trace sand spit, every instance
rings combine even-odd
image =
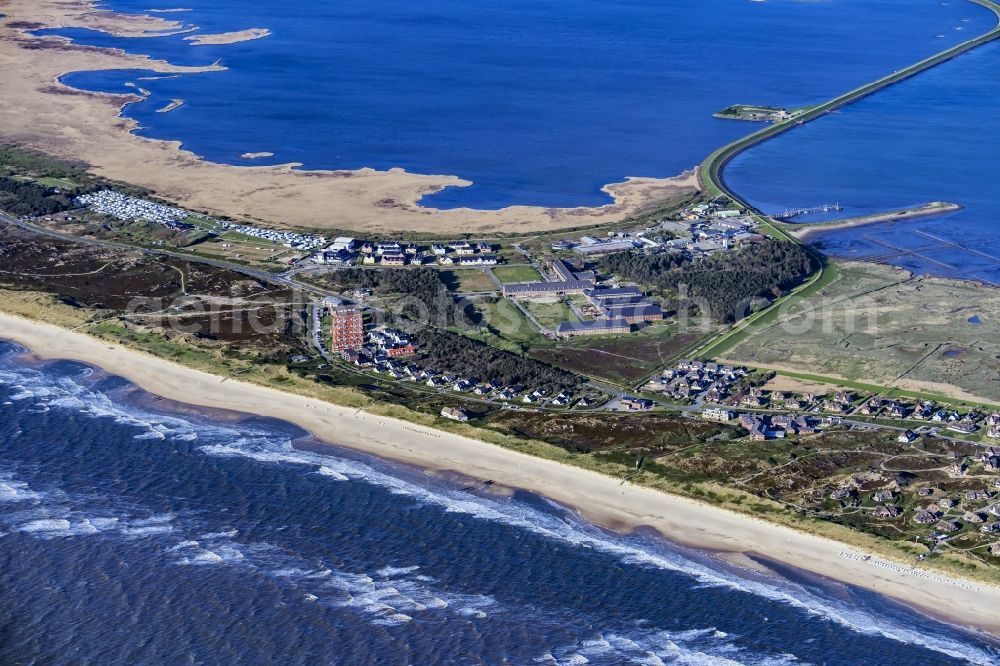
[[[156,110],[157,113],[167,113],[173,111],[181,106],[186,102],[182,99],[173,99],[166,105],[161,108]]]
[[[119,115],[124,104],[140,100],[132,96],[94,94],[72,89],[58,82],[66,72],[141,68],[164,74],[218,70],[222,67],[187,68],[114,50],[73,45],[59,37],[33,37],[28,31],[44,28],[85,27],[127,37],[145,37],[186,32],[183,24],[154,16],[120,14],[96,8],[91,0],[2,0],[0,10],[7,17],[0,25],[0,93],[7,102],[0,108],[0,124],[5,141],[90,164],[95,173],[148,188],[181,205],[215,214],[300,226],[378,232],[417,231],[449,235],[459,231],[477,233],[540,231],[609,223],[654,207],[660,201],[697,188],[694,172],[668,179],[632,178],[603,188],[616,201],[595,208],[550,208],[515,206],[496,211],[461,209],[441,211],[419,207],[418,200],[447,186],[466,186],[472,183],[456,176],[411,174],[403,170],[302,171],[294,163],[274,166],[233,166],[208,163],[175,142],[148,139],[131,134],[138,124]]]
[[[793,236],[804,242],[819,234],[887,222],[937,216],[961,210],[961,205],[949,202],[934,202],[907,209],[900,209],[828,222],[810,223],[804,223],[799,227],[788,232]]]
[[[271,35],[271,31],[266,28],[252,28],[246,30],[214,34],[200,34],[184,37],[184,40],[188,41],[197,46],[204,45],[221,45],[253,40],[263,38]]]

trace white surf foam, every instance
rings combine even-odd
[[[634,540],[609,536],[580,522],[537,510],[516,501],[487,498],[456,490],[429,489],[379,471],[363,462],[294,449],[288,440],[278,441],[260,437],[245,438],[226,444],[213,444],[200,447],[203,452],[215,456],[243,456],[260,462],[325,467],[353,480],[361,480],[384,488],[393,494],[410,497],[419,502],[440,507],[450,513],[461,513],[478,519],[511,525],[546,538],[612,555],[627,563],[686,574],[705,587],[722,587],[768,599],[792,606],[859,633],[880,636],[901,642],[916,645],[985,666],[994,666],[992,658],[972,645],[912,629],[873,615],[867,611],[819,596],[794,583],[775,584],[738,577],[735,573],[710,568],[673,551],[636,544]]]
[[[32,521],[20,526],[20,530],[24,532],[41,532],[48,533],[65,532],[69,531],[71,524],[69,520],[63,519],[41,519]]]
[[[18,502],[39,501],[42,499],[42,495],[30,489],[27,484],[22,482],[0,476],[0,502]]]
[[[349,477],[326,466],[322,466],[317,469],[317,473],[321,475],[341,481],[348,481]]]
[[[587,526],[527,507],[520,503],[479,497],[458,491],[431,490],[379,471],[361,462],[294,450],[287,437],[243,427],[207,426],[172,417],[151,414],[112,402],[106,395],[92,391],[68,378],[53,378],[31,369],[18,368],[15,373],[0,367],[0,383],[14,388],[10,400],[35,400],[47,406],[73,410],[95,418],[108,418],[140,429],[139,438],[160,440],[168,438],[199,439],[210,441],[199,449],[212,456],[243,456],[262,462],[306,466],[331,479],[357,479],[385,488],[388,492],[440,507],[446,511],[511,525],[546,538],[614,555],[624,562],[685,573],[704,585],[721,586],[785,603],[807,611],[818,609],[823,617],[859,633],[876,634],[902,642],[916,644],[979,664],[992,664],[991,657],[966,644],[908,629],[896,623],[883,621],[866,612],[817,597],[803,588],[794,585],[782,586],[742,579],[726,572],[717,571],[669,551],[653,550],[626,540],[607,536]],[[134,536],[153,536],[168,533],[172,526],[126,525],[117,531]],[[89,524],[77,523],[79,530],[101,529],[91,519]],[[47,531],[36,526],[38,534],[63,533],[62,522],[60,528]]]
[[[574,644],[559,646],[534,659],[535,663],[562,666],[572,664],[616,664],[698,666],[708,665],[715,666],[784,666],[790,664],[800,664],[793,655],[766,656],[756,655],[728,641],[719,640],[713,636],[714,629],[695,630],[675,632],[637,628],[629,633],[613,632],[603,632]]]

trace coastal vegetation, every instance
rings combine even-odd
[[[382,296],[401,295],[406,297],[398,314],[416,319],[447,323],[453,321],[456,315],[454,302],[448,291],[448,285],[443,281],[441,272],[431,268],[401,269],[383,269],[346,268],[311,278],[311,282],[339,291],[368,290]]]
[[[715,117],[723,119],[741,120],[755,122],[778,122],[791,118],[794,114],[785,109],[780,107],[738,104],[732,105],[714,114]]]
[[[816,257],[805,248],[791,243],[770,242],[750,245],[738,251],[719,253],[699,260],[677,255],[645,255],[633,253],[618,253],[610,255],[602,261],[601,270],[654,288],[670,302],[676,310],[691,312],[698,311],[719,322],[733,323],[757,309],[761,301],[770,301],[797,285],[819,268]]]
[[[501,350],[464,336],[428,329],[424,329],[419,335],[421,346],[415,361],[424,366],[436,368],[444,372],[482,381],[496,381],[503,386],[518,386],[527,389],[543,389],[549,396],[564,390],[571,390],[583,383],[580,377],[569,372],[535,360]]]
[[[70,197],[56,188],[44,186],[33,182],[21,180],[5,176],[0,176],[0,209],[7,210],[16,215],[49,215],[69,209],[72,205]]]
[[[382,380],[304,359],[304,319],[300,307],[279,290],[225,269],[77,244],[7,228],[0,237],[6,273],[0,274],[0,310],[58,324],[205,371],[442,429],[754,515],[905,560],[928,549],[903,538],[893,524],[879,522],[866,510],[868,499],[859,497],[859,507],[847,512],[828,503],[829,490],[855,479],[864,493],[867,483],[893,483],[898,472],[886,472],[880,480],[867,475],[872,467],[902,454],[891,433],[835,432],[764,443],[746,441],[739,427],[695,421],[672,414],[544,413],[504,410],[483,403],[468,423],[447,422],[437,415],[453,399]],[[458,336],[425,331],[427,358],[436,363],[456,363],[456,371],[496,373],[510,381],[569,381],[558,369],[519,364],[524,360]],[[946,548],[931,559],[933,567],[995,581],[996,559],[979,547],[970,552]],[[960,487],[944,478],[935,464],[911,464],[916,480],[905,477],[911,488],[928,481],[958,493]],[[135,294],[171,299],[183,296],[176,308],[161,308],[156,300],[136,308]],[[927,454],[934,461],[958,444],[934,441]],[[251,316],[271,325],[264,330],[247,325]],[[972,451],[953,449],[960,456]]]
[[[1000,312],[1000,291],[978,284],[910,274],[904,270],[872,264],[843,262],[837,265],[838,278],[777,312],[733,343],[731,350],[717,349],[718,355],[744,363],[928,393],[945,393],[971,402],[1000,402],[1000,380],[996,360],[1000,355],[1000,328],[991,313]]]

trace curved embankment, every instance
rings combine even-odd
[[[724,168],[729,161],[750,147],[789,131],[795,127],[816,119],[835,109],[845,106],[956,57],[968,51],[1000,37],[1000,3],[993,0],[968,0],[992,10],[997,16],[998,23],[992,30],[976,38],[969,40],[886,76],[811,108],[791,120],[773,124],[716,150],[704,160],[699,171],[699,180],[703,192],[709,196],[725,195],[738,204],[750,210],[755,208],[727,187],[722,174]],[[776,230],[783,237],[794,240],[782,231]]]
[[[781,228],[797,239],[804,241],[811,236],[821,232],[851,228],[884,222],[903,220],[932,216],[937,216],[962,209],[961,205],[949,202],[932,202],[920,206],[888,211],[872,214],[823,222],[788,224],[780,224]]]

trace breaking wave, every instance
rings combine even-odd
[[[93,419],[107,419],[132,429],[137,446],[165,446],[172,442],[198,442],[195,450],[214,458],[244,458],[263,464],[293,466],[335,484],[364,483],[417,503],[477,520],[504,524],[549,540],[614,556],[624,564],[681,573],[691,578],[695,586],[717,587],[786,604],[855,632],[922,647],[976,664],[994,664],[996,657],[970,643],[924,632],[824,596],[797,584],[744,578],[722,567],[717,569],[647,540],[611,536],[557,509],[546,511],[514,498],[485,497],[444,485],[424,485],[384,471],[379,463],[295,449],[288,434],[250,424],[224,425],[159,414],[120,402],[72,377],[54,376],[41,370],[0,365],[0,381],[10,401],[64,410]],[[428,614],[443,613],[477,620],[517,610],[487,594],[468,594],[442,589],[414,563],[397,563],[365,573],[302,556],[271,545],[242,538],[243,530],[237,524],[210,524],[196,516],[146,512],[140,507],[111,502],[107,497],[77,497],[52,488],[34,487],[11,471],[0,471],[0,514],[6,535],[18,534],[46,540],[97,535],[145,543],[176,566],[223,567],[278,582],[299,592],[303,601],[352,610],[377,625],[402,626]],[[795,660],[792,656],[760,657],[747,653],[714,627],[681,632],[643,626],[627,631],[601,631],[584,641],[553,648],[535,660],[539,663],[633,663],[720,664],[739,663],[784,664]]]

